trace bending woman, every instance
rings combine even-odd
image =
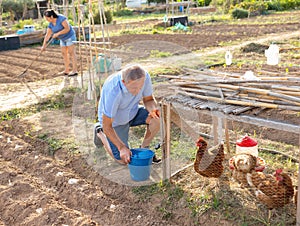
[[[76,47],[73,41],[76,41],[76,35],[74,29],[69,24],[66,17],[64,15],[56,13],[53,9],[49,9],[44,12],[44,17],[49,23],[45,37],[43,42],[42,51],[46,50],[47,43],[51,36],[60,40],[60,44],[64,62],[65,69],[63,73],[70,76],[74,76],[78,74],[77,67]],[[69,66],[70,62],[69,55],[72,62],[72,69],[71,73]]]

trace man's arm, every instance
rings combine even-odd
[[[110,140],[118,149],[119,150],[121,159],[123,160],[125,164],[128,164],[130,162],[131,152],[129,149],[122,141],[118,136],[112,126],[113,120],[113,119],[108,117],[103,114],[102,118],[102,122],[103,130],[105,134]]]
[[[149,114],[152,118],[156,118],[158,119],[160,115],[157,105],[156,101],[153,95],[145,97],[144,96],[143,101],[144,105],[147,110],[148,110]]]

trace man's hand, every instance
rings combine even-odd
[[[130,150],[125,146],[119,150],[120,154],[120,158],[122,159],[125,164],[127,164],[131,161],[130,160],[132,154]]]
[[[153,110],[148,114],[153,118],[159,119],[160,117],[160,113],[158,109],[155,109]]]

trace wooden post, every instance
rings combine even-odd
[[[161,122],[162,124],[161,129],[162,143],[162,147],[163,173],[163,180],[169,179],[171,176],[171,167],[170,160],[171,162],[170,155],[170,140],[171,118],[171,107],[170,103],[165,103],[167,104],[162,103],[162,110],[161,108],[162,118]]]
[[[72,7],[72,12],[74,25],[77,24],[76,7],[75,9],[75,0],[72,0],[72,5],[71,9]],[[79,28],[78,26],[78,30],[79,32]]]
[[[63,0],[63,13],[67,18],[68,16],[68,1],[67,0]]]
[[[227,120],[225,117],[223,120],[224,124],[225,136],[225,142],[227,150],[227,153],[230,153],[230,140],[228,126]]]
[[[3,12],[2,4],[2,0],[0,0],[0,30],[2,27],[2,10]]]
[[[300,226],[300,196],[298,193],[297,202],[297,206],[296,221],[296,225],[299,226]],[[300,167],[298,167],[298,189],[297,189],[299,192],[300,184]],[[299,154],[300,152],[300,132],[299,134]],[[299,166],[299,163],[298,164]]]
[[[222,124],[222,118],[221,118],[217,116],[212,116],[213,124],[213,129],[214,145],[215,145],[219,144],[222,140],[222,135],[223,131]]]
[[[37,1],[36,3],[38,12],[38,18],[39,20],[42,19],[42,18],[40,10],[40,2]]]

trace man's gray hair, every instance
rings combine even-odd
[[[123,70],[122,77],[122,78],[126,84],[127,83],[130,81],[137,80],[144,77],[146,73],[144,69],[140,68],[142,67],[138,65],[132,65],[134,66],[130,66]]]

